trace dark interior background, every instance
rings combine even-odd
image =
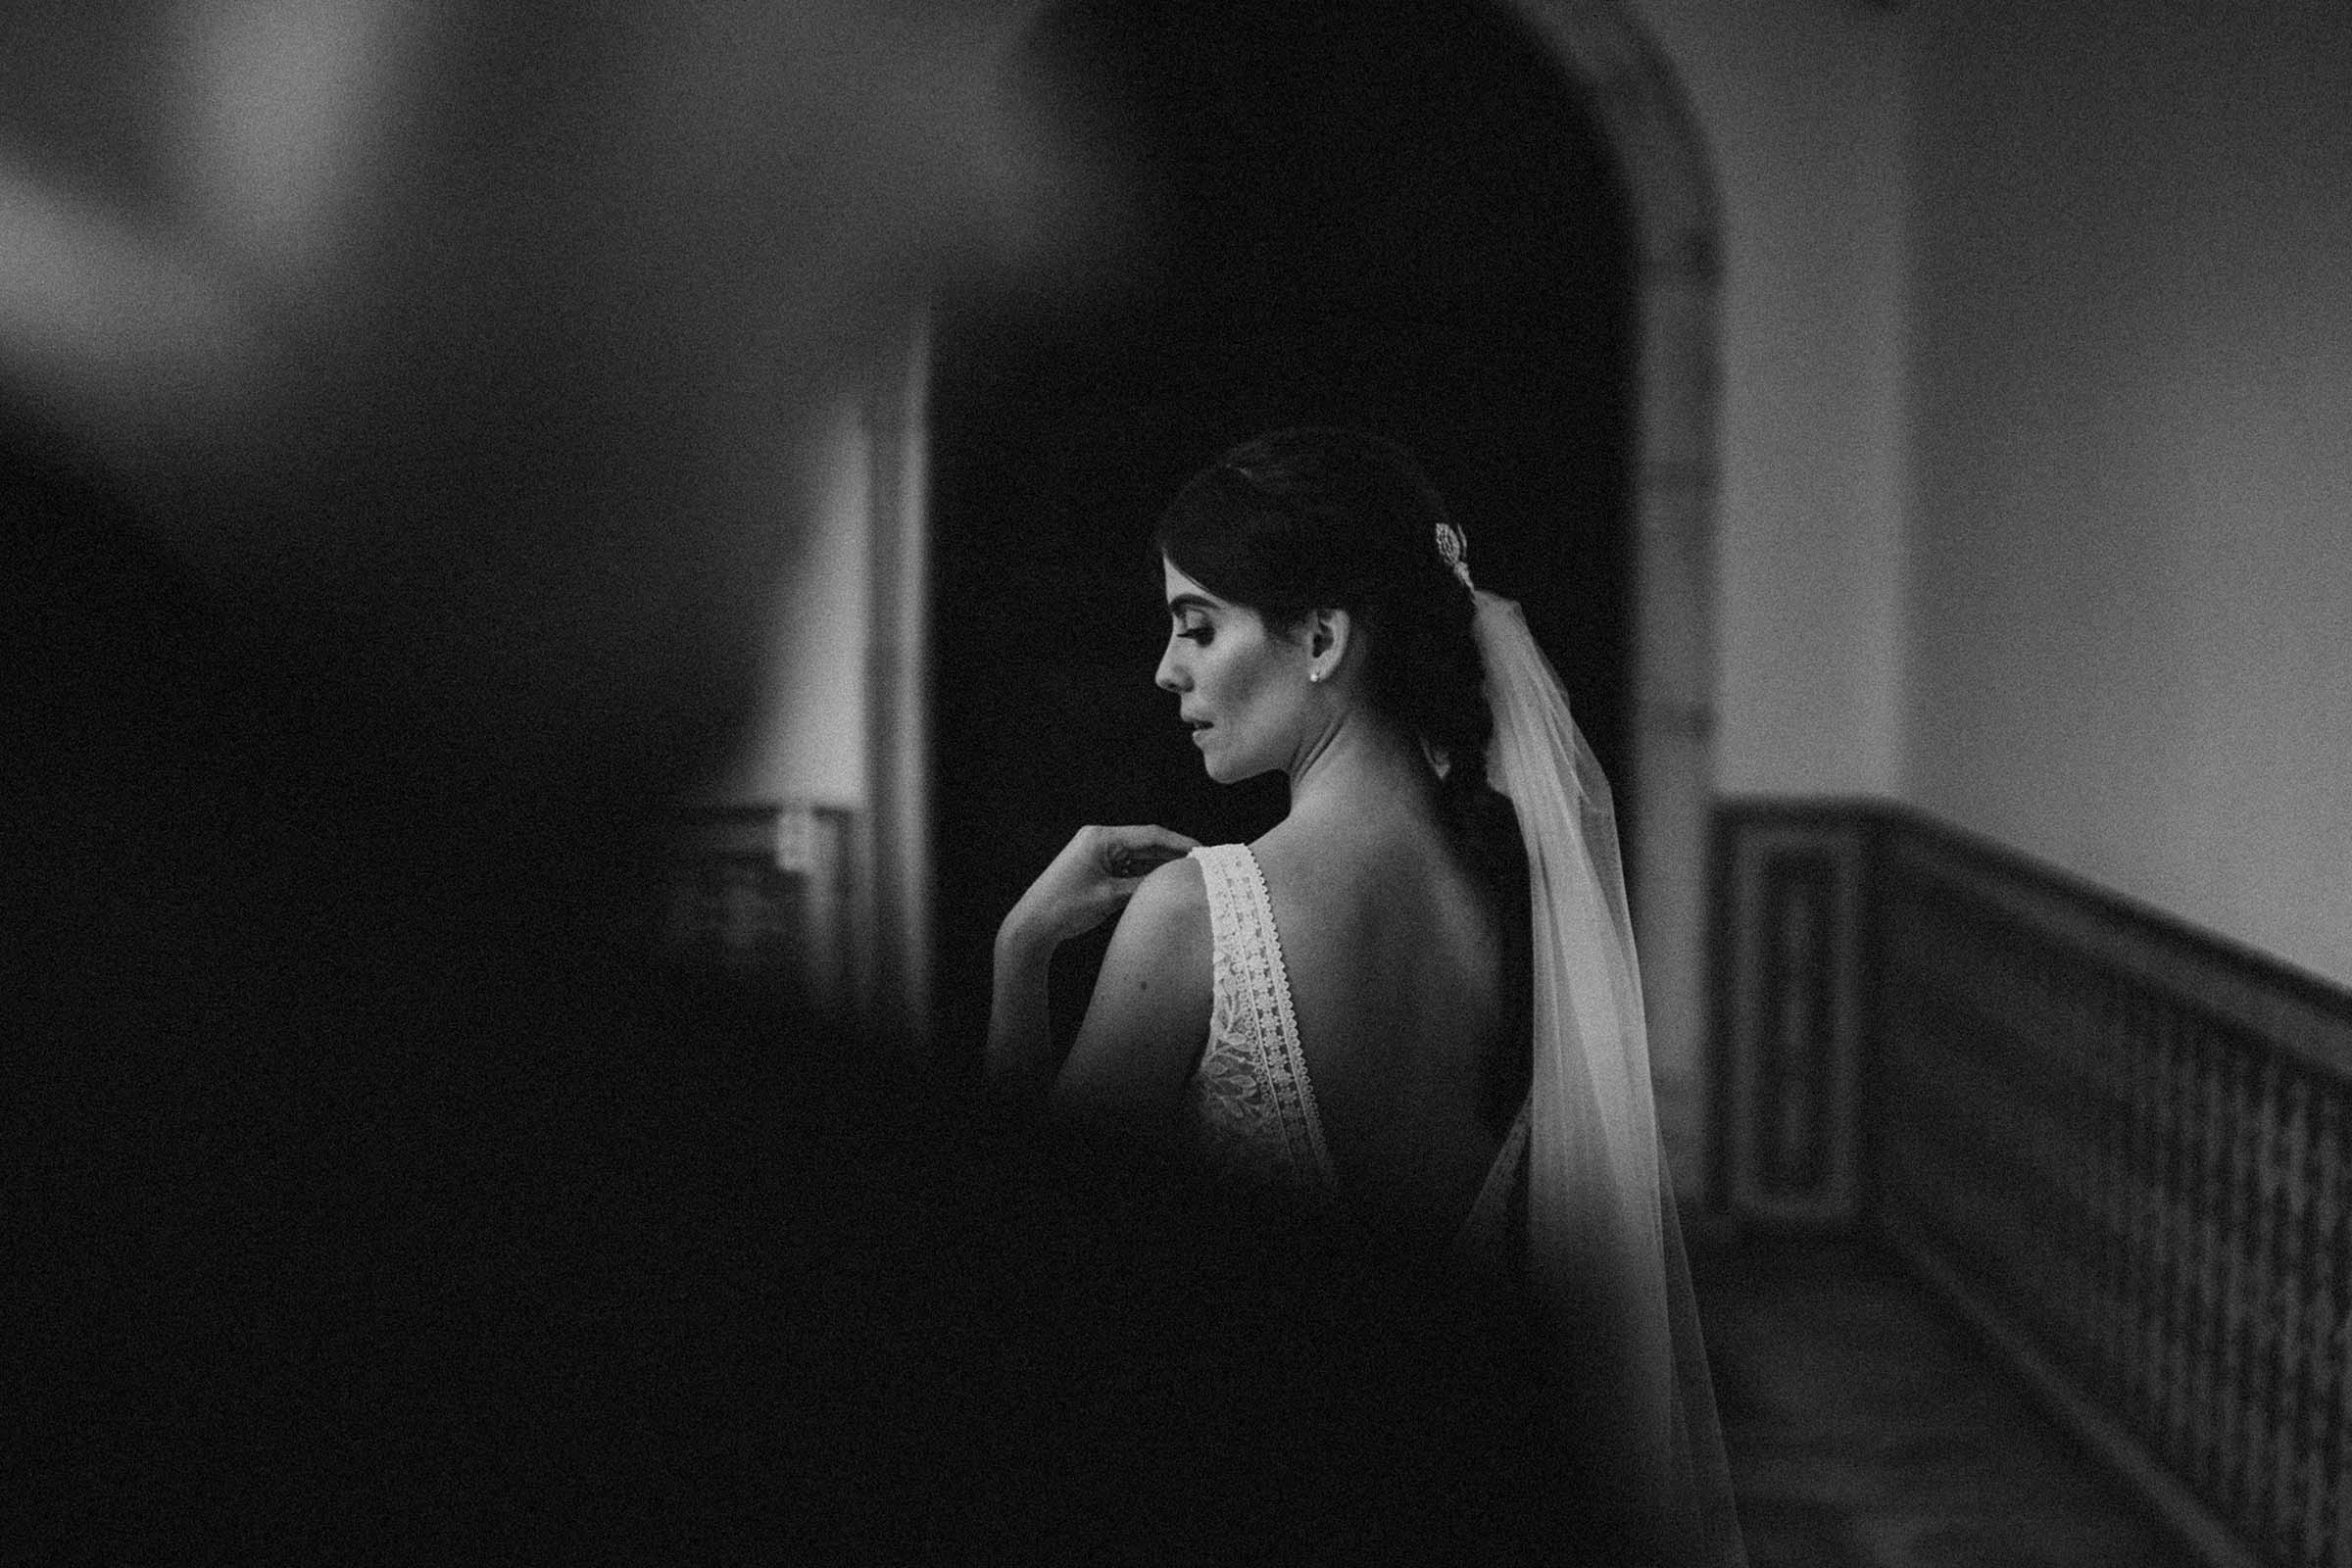
[[[1463,526],[1478,582],[1521,601],[1612,778],[1621,778],[1630,695],[1632,247],[1624,197],[1601,139],[1552,57],[1497,6],[1422,0],[1080,0],[1048,13],[1006,70],[1093,155],[1098,177],[1052,219],[1067,266],[1054,284],[946,300],[937,320],[934,365],[933,752],[938,1018],[949,1057],[972,1063],[985,1033],[991,937],[1004,912],[1075,829],[1088,822],[1156,821],[1208,842],[1252,838],[1280,819],[1286,787],[1277,775],[1229,789],[1210,784],[1152,673],[1166,630],[1151,532],[1158,508],[1189,473],[1234,441],[1288,423],[1348,423],[1400,439],[1422,459]],[[1074,1028],[1108,932],[1067,946],[1054,977],[1057,1028]]]

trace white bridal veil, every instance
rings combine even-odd
[[[1534,1040],[1527,1217],[1530,1270],[1563,1378],[1607,1424],[1609,1480],[1636,1503],[1673,1564],[1744,1564],[1716,1411],[1655,1115],[1642,993],[1608,784],[1571,716],[1567,695],[1512,601],[1475,590],[1475,635],[1484,659],[1494,724],[1488,778],[1514,803],[1532,877]]]

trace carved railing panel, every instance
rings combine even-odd
[[[1740,808],[1726,811],[1721,865],[1794,863],[1794,835],[1812,834],[1818,855],[1853,845],[1866,894],[1852,939],[1860,992],[1845,1003],[1863,1023],[1860,1113],[1848,1131],[1861,1172],[1859,1212],[2010,1351],[2060,1411],[2216,1561],[2352,1568],[2352,996],[2012,856],[1886,807]],[[1790,945],[1788,931],[1738,931],[1739,922],[1779,916],[1728,877],[1727,963],[1726,997],[1767,995],[1758,958]],[[1732,1088],[1757,1031],[1728,1007],[1724,1052]],[[1733,1172],[1730,1194],[1758,1193],[1760,1172]],[[1731,1113],[1769,1114],[1768,1098],[1752,1094]],[[1735,1151],[1770,1142],[1753,1130],[1726,1141]]]

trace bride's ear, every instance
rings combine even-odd
[[[1306,629],[1306,647],[1317,679],[1329,679],[1344,663],[1352,645],[1353,622],[1350,613],[1343,609],[1319,609],[1310,612]]]

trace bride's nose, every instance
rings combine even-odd
[[[1171,637],[1155,671],[1154,684],[1160,689],[1173,693],[1182,691],[1186,683],[1180,673],[1177,664],[1178,645],[1177,640]]]

